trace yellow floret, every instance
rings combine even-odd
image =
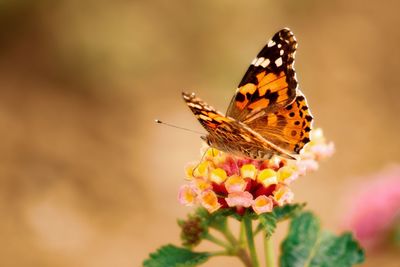
[[[289,166],[285,166],[281,168],[280,168],[277,173],[278,179],[279,182],[283,182],[294,174],[295,170],[294,167]]]
[[[257,177],[257,181],[261,183],[265,186],[268,186],[273,184],[277,184],[278,180],[277,179],[277,174],[274,170],[270,169],[265,169],[261,171],[260,172]]]
[[[242,178],[250,178],[254,180],[256,178],[257,170],[255,166],[251,164],[245,164],[247,165],[243,165],[240,170]]]
[[[193,172],[193,176],[198,177],[207,177],[209,172],[209,169],[214,167],[212,162],[210,161],[203,161],[196,167],[195,167]]]
[[[211,158],[215,157],[219,155],[219,150],[218,150],[214,148],[210,148],[208,149],[207,149],[206,153],[206,157],[211,157]]]
[[[210,175],[210,180],[218,184],[222,183],[223,182],[227,179],[227,175],[225,171],[226,170],[220,169],[222,168],[218,168],[213,170],[212,171]]]

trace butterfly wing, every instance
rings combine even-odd
[[[299,91],[298,95],[293,102],[285,107],[283,107],[272,113],[264,113],[259,116],[250,117],[247,121],[244,121],[248,126],[269,141],[291,153],[298,154],[303,147],[310,141],[309,136],[312,126],[313,118],[308,107],[306,100],[302,93]]]
[[[194,95],[195,94],[182,93],[183,98],[186,102],[188,106],[202,125],[210,134],[213,134],[216,129],[223,123],[228,123],[234,121],[233,119],[225,117],[224,115],[217,111],[199,98]]]
[[[294,69],[294,57],[297,46],[296,40],[292,32],[288,29],[283,29],[274,35],[253,61],[242,80],[236,93],[232,100],[227,112],[227,116],[239,120],[247,125],[253,130],[269,141],[290,153],[298,154],[305,144],[309,142],[309,133],[311,130],[312,118],[305,98],[301,92],[297,89],[298,86]]]
[[[203,127],[208,131],[209,135],[204,138],[207,141],[212,141],[210,145],[216,148],[231,154],[248,157],[255,159],[260,159],[269,158],[275,154],[291,159],[295,159],[284,150],[264,138],[245,124],[231,118],[227,117],[220,113],[193,94],[182,93],[183,97],[187,104]]]
[[[266,113],[275,111],[291,103],[296,96],[297,81],[293,67],[297,42],[293,34],[290,30],[285,28],[275,34],[253,61],[244,76],[227,110],[227,116],[231,117],[237,120],[242,121],[249,117],[254,115],[262,110]]]

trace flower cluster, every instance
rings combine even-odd
[[[211,213],[217,210],[225,208],[234,208],[239,214],[243,214],[246,209],[251,209],[258,214],[271,212],[274,206],[280,206],[289,203],[293,200],[294,195],[290,188],[290,184],[300,176],[304,175],[308,171],[312,171],[318,169],[318,161],[331,155],[334,151],[333,143],[327,143],[323,135],[322,130],[316,129],[311,134],[311,140],[303,149],[298,160],[288,160],[278,157],[274,157],[268,160],[253,160],[245,158],[239,158],[207,146],[204,146],[201,151],[203,157],[200,163],[192,163],[187,166],[185,170],[187,179],[189,182],[181,187],[179,193],[179,200],[181,204],[188,206],[199,204]]]

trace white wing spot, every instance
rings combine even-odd
[[[280,67],[281,66],[283,62],[282,63],[282,59],[280,56],[276,61],[275,59],[275,63],[277,67]]]
[[[203,120],[207,121],[211,121],[213,120],[209,117],[202,114],[201,113],[198,117],[202,119]]]
[[[188,105],[194,108],[199,109],[203,109],[201,108],[203,107],[198,104],[192,103],[188,103]]]
[[[282,44],[278,44],[277,47],[280,48],[282,47]]]
[[[270,60],[269,59],[265,59],[261,64],[261,66],[265,68],[270,64]]]
[[[251,65],[254,65],[256,63],[258,58],[254,58],[252,62],[251,61]]]
[[[284,53],[284,50],[282,48],[280,51],[280,52],[281,57]]]
[[[267,45],[269,47],[271,47],[277,44],[274,42],[276,41],[270,40]]]
[[[264,61],[264,57],[260,57],[256,62],[254,65],[254,66],[258,66]]]

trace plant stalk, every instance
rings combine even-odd
[[[221,246],[227,250],[228,251],[232,249],[232,246],[219,239],[215,237],[209,233],[208,232],[204,238],[205,239],[211,242]]]
[[[230,230],[228,226],[227,222],[226,222],[223,227],[221,230],[220,228],[220,230],[227,240],[233,245],[237,245],[238,241],[237,240]]]
[[[249,250],[253,267],[259,267],[259,264],[255,247],[253,232],[252,225],[252,221],[250,217],[246,215],[244,216],[243,217],[243,221],[245,229],[245,231],[247,239],[247,243]]]
[[[267,235],[265,232],[264,243],[264,249],[265,257],[266,267],[275,267],[274,249],[272,237]]]
[[[237,252],[237,255],[238,257],[243,263],[246,267],[253,267],[252,261],[251,260],[247,252],[244,248],[240,248]]]

